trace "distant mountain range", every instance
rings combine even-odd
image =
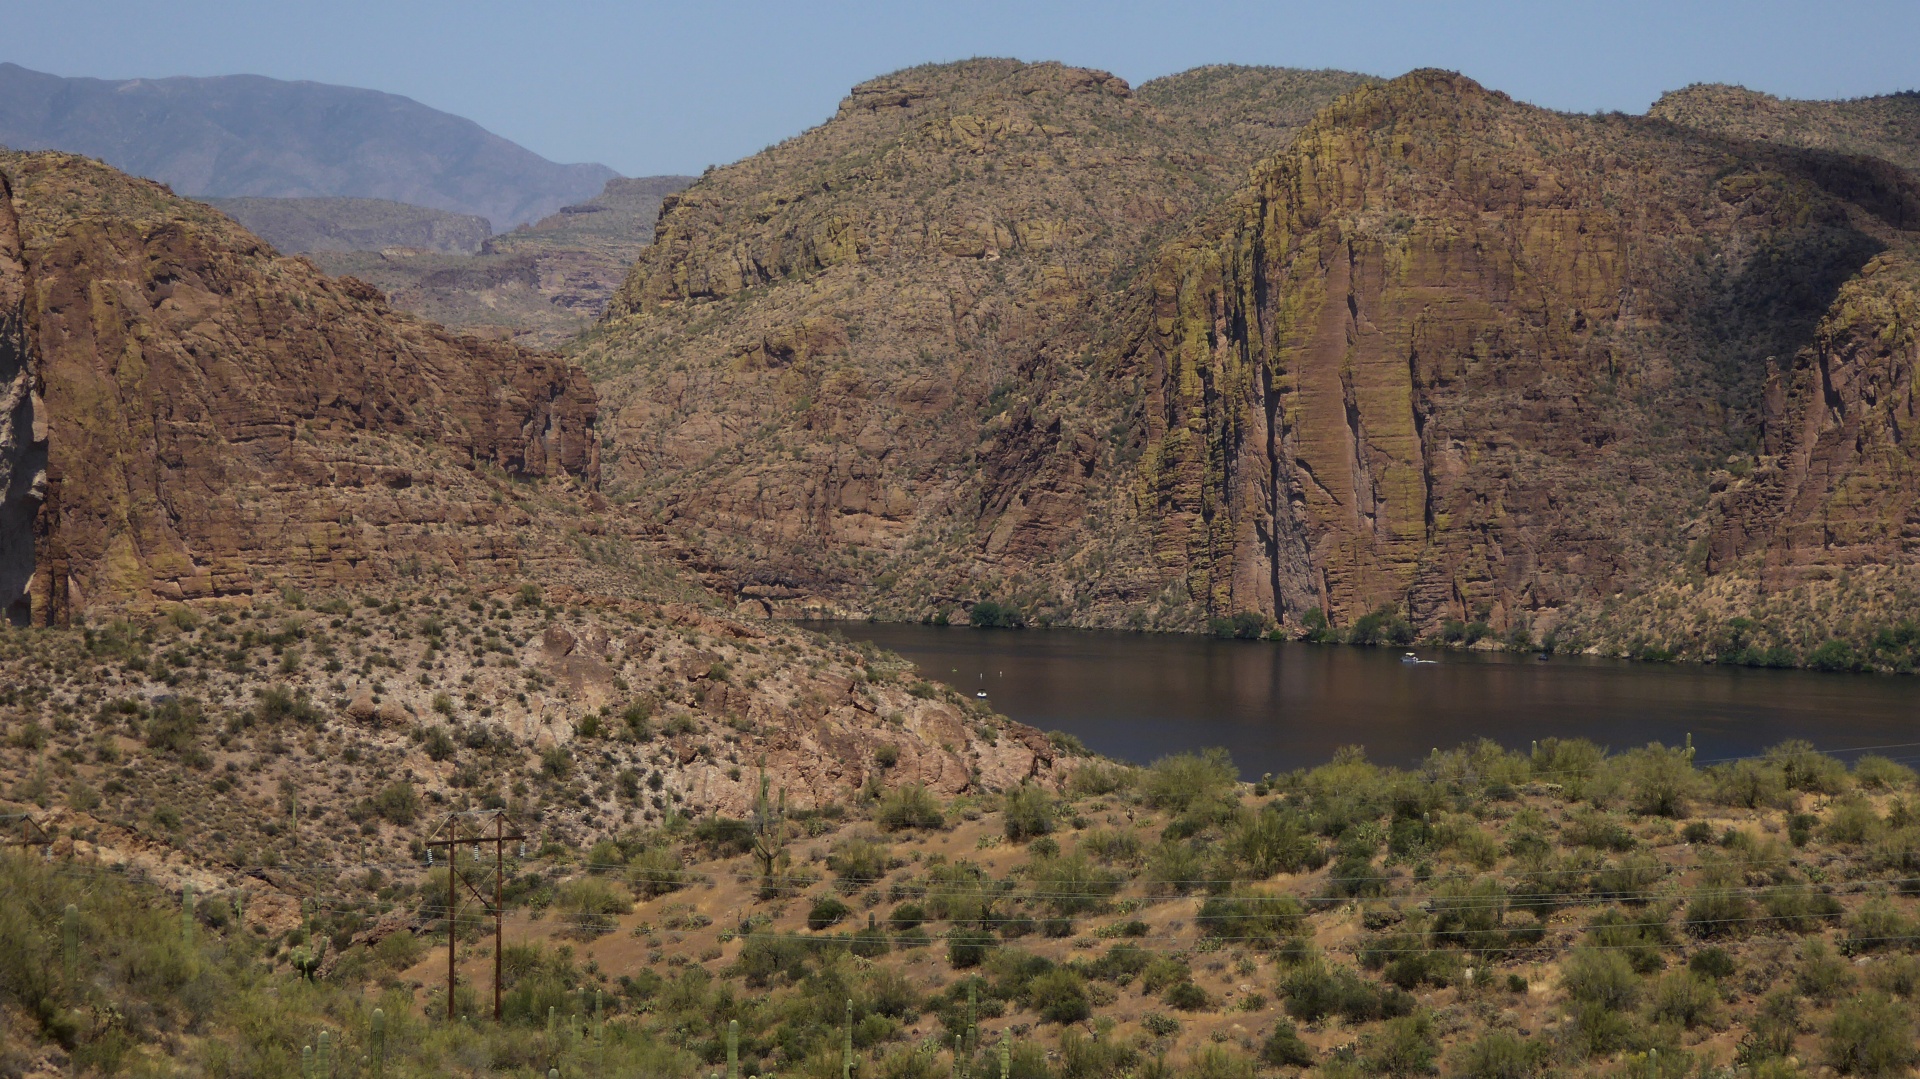
[[[376,198],[486,218],[496,232],[533,221],[597,194],[617,173],[601,164],[556,164],[465,119],[390,93],[311,82],[291,82],[250,75],[117,80],[63,77],[0,63],[0,145],[20,150],[56,149],[97,157],[117,168],[167,183],[178,193],[193,197],[330,197]]]

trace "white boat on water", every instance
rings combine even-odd
[[[1415,652],[1407,652],[1403,654],[1401,663],[1411,665],[1436,665],[1440,662],[1436,660],[1427,660],[1419,658]]]

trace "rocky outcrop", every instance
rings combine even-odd
[[[1713,534],[1709,568],[1719,572],[1746,571],[1771,588],[1785,588],[1844,569],[1913,564],[1920,558],[1920,454],[1912,435],[1920,426],[1920,401],[1916,401],[1916,375],[1920,370],[1920,269],[1909,255],[1880,256],[1841,290],[1812,344],[1769,381],[1758,461],[1735,459],[1741,474],[1722,469],[1714,478],[1718,527]]]
[[[0,175],[0,610],[11,625],[27,625],[31,615],[30,588],[35,566],[36,529],[47,492],[45,419],[35,334],[34,290],[26,264],[9,185]]]
[[[1114,458],[1113,410],[1090,422],[1035,407],[1045,394],[1098,377],[1089,362],[1127,277],[1168,233],[1233,191],[1251,165],[1338,93],[1368,80],[1347,73],[1211,68],[1134,88],[1104,72],[999,59],[910,69],[857,87],[829,122],[737,164],[718,169],[664,202],[657,234],[614,299],[604,324],[575,350],[602,387],[615,436],[608,486],[639,501],[636,511],[716,587],[778,611],[875,610],[914,615],[998,588],[1073,534],[1111,491],[1089,472]]]
[[[399,574],[514,575],[528,570],[536,544],[514,532],[529,515],[503,498],[492,476],[591,485],[598,479],[597,401],[583,374],[556,357],[461,337],[390,310],[377,291],[349,279],[327,279],[301,258],[284,258],[227,219],[158,186],[66,154],[6,155],[38,302],[33,312],[44,395],[49,485],[35,619],[55,622],[80,608],[252,594],[268,588],[327,588]]]
[[[1575,117],[1524,106],[1451,73],[1422,71],[1382,84],[1351,81],[1331,104],[1272,73],[1208,68],[1132,91],[1097,72],[980,61],[904,72],[859,87],[829,124],[706,178],[665,204],[657,242],[635,266],[601,331],[578,350],[615,412],[611,482],[664,542],[715,586],[772,613],[827,609],[919,618],[994,597],[1045,621],[1193,629],[1208,617],[1251,612],[1295,624],[1316,607],[1341,627],[1384,605],[1430,629],[1451,618],[1542,635],[1572,613],[1727,559],[1710,553],[1712,471],[1779,423],[1766,404],[1847,283],[1878,254],[1911,246],[1920,214],[1914,179],[1885,161],[1707,132],[1664,117]],[[1178,183],[1146,165],[1179,160]]]
[[[1806,340],[1832,292],[1876,250],[1920,223],[1914,183],[1891,167],[1677,138],[1661,125],[1624,118],[1572,118],[1522,106],[1450,73],[1422,72],[1347,96],[1259,172],[1225,232],[1172,245],[1156,269],[1131,370],[1146,381],[1146,446],[1137,480],[1160,560],[1214,613],[1248,610],[1288,618],[1317,606],[1341,622],[1384,604],[1429,624],[1448,617],[1537,626],[1566,606],[1592,602],[1681,566],[1705,478],[1694,463],[1736,446],[1773,357]]]

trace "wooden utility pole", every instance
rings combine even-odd
[[[455,1018],[454,991],[456,982],[457,920],[455,907],[457,902],[456,881],[468,890],[484,909],[490,906],[495,922],[494,979],[494,1020],[502,1019],[504,879],[504,844],[511,841],[524,841],[526,837],[517,830],[508,833],[509,820],[503,811],[495,810],[476,813],[449,813],[432,835],[446,834],[441,838],[427,840],[426,847],[445,847],[448,852],[448,891],[447,902],[448,936],[447,1015],[449,1023]],[[461,843],[473,843],[476,853],[481,842],[490,842],[495,846],[494,893],[491,901],[469,882],[459,878],[456,854]],[[471,836],[462,836],[461,820],[468,817],[491,818],[493,835],[487,836],[485,822],[479,825]]]

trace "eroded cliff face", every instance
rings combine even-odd
[[[1813,342],[1769,381],[1760,456],[1745,476],[1723,472],[1715,478],[1718,526],[1712,538],[1711,570],[1754,575],[1771,588],[1784,588],[1846,569],[1913,563],[1920,550],[1920,451],[1912,437],[1920,422],[1915,383],[1920,357],[1920,268],[1908,254],[1881,255],[1842,288]]]
[[[1134,88],[1103,71],[981,60],[909,70],[857,86],[828,123],[708,176],[666,200],[657,231],[597,330],[575,350],[603,390],[617,447],[609,463],[608,491],[717,587],[762,610],[873,610],[911,616],[1004,589],[1076,536],[1113,489],[1095,480],[1119,450],[1107,403],[1057,412],[1035,406],[1093,375],[1087,357],[1113,326],[1098,316],[1155,245],[1243,182],[1247,168],[1340,92],[1367,80],[1349,74],[1217,68]]]
[[[10,625],[26,625],[31,619],[30,587],[35,571],[36,528],[47,485],[47,455],[35,330],[33,289],[24,257],[19,228],[6,178],[0,175],[0,607]]]
[[[1419,72],[1345,97],[1259,172],[1232,219],[1171,246],[1157,265],[1128,370],[1145,379],[1145,449],[1137,478],[1144,517],[1157,540],[1156,558],[1213,612],[1256,611],[1289,619],[1318,606],[1340,623],[1385,603],[1428,625],[1445,617],[1549,627],[1558,613],[1682,566],[1707,492],[1706,468],[1747,440],[1769,370],[1806,342],[1841,282],[1920,221],[1912,179],[1882,163],[1785,152],[1692,136],[1644,119],[1567,117],[1519,105],[1450,73]]]
[[[555,357],[465,338],[389,310],[377,291],[347,278],[327,279],[301,258],[284,258],[218,213],[84,159],[56,153],[0,156],[11,177],[34,289],[32,328],[38,339],[48,462],[35,619],[57,623],[81,608],[252,594],[271,587],[329,588],[391,576],[448,573],[481,579],[534,572],[547,555],[525,534],[529,513],[500,495],[514,477],[590,487],[597,479],[596,398],[583,373]]]

